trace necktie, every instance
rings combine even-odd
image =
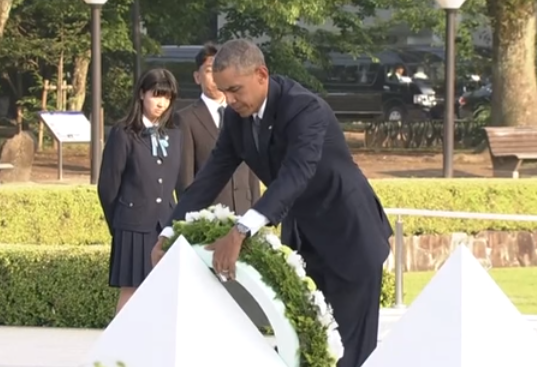
[[[261,120],[258,115],[254,115],[252,119],[252,129],[254,141],[256,146],[257,150],[259,150],[259,135],[261,127]]]
[[[218,113],[219,117],[218,126],[216,126],[220,129],[222,128],[224,120],[224,115],[225,107],[221,106],[218,109]]]

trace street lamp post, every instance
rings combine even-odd
[[[453,177],[454,134],[455,114],[454,108],[455,98],[455,50],[456,22],[457,12],[466,0],[436,0],[439,6],[445,10],[446,14],[445,61],[445,91],[444,104],[445,112],[443,124],[443,174],[445,178],[449,178]]]
[[[142,53],[141,48],[141,37],[140,14],[140,0],[134,0],[132,7],[132,40],[134,48],[135,53],[134,58],[133,86],[135,86],[137,81],[141,74],[142,65],[141,58]]]
[[[101,140],[101,111],[102,89],[102,71],[101,33],[101,11],[103,6],[108,0],[84,0],[91,8],[91,62],[92,66],[91,71],[92,96],[91,117],[91,169],[90,184],[97,184],[100,168],[103,142]]]

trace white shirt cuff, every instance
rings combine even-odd
[[[261,228],[267,225],[269,221],[266,217],[255,210],[254,209],[250,209],[237,221],[246,227],[250,230],[250,235],[252,236],[256,234]]]
[[[170,238],[173,237],[174,233],[173,227],[165,227],[161,232],[159,236],[162,237]]]

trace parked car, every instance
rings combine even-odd
[[[330,55],[331,65],[328,69],[322,69],[318,67],[308,67],[310,71],[322,84],[324,88],[323,97],[342,120],[374,120],[398,121],[406,119],[420,119],[427,118],[431,108],[436,104],[435,93],[430,84],[425,80],[412,78],[396,51],[384,51],[372,56],[362,56],[354,59],[351,55],[334,53]]]

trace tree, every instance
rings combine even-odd
[[[9,18],[10,12],[13,6],[14,1],[12,0],[0,0],[0,39],[3,35],[6,25]]]
[[[492,125],[537,125],[537,82],[535,70],[535,51],[537,8],[535,0],[487,0],[488,10],[493,30],[493,89],[491,119]]]
[[[210,15],[217,14],[215,11],[218,7],[217,0],[183,0],[179,1],[169,0],[140,0],[141,14],[144,23],[144,27],[148,30],[148,36],[164,45],[179,45],[198,44],[209,40],[211,18]]]
[[[83,107],[87,88],[88,70],[90,59],[90,8],[83,1],[61,0],[17,0],[11,11],[11,18],[5,30],[5,36],[0,42],[0,65],[3,77],[11,87],[13,96],[19,104],[23,98],[29,110],[39,109],[42,79],[52,80],[57,83],[72,75],[69,81],[73,86],[73,93],[69,102],[70,109],[79,110]],[[102,28],[102,37],[103,53],[121,51],[132,52],[129,30],[129,8],[132,0],[116,0],[112,5],[103,7]]]
[[[280,2],[262,2],[255,0],[229,0],[220,2],[219,7],[227,21],[220,31],[221,41],[237,37],[260,39],[265,40],[261,44],[272,72],[288,75],[316,90],[322,90],[321,83],[311,74],[306,65],[327,67],[330,63],[328,56],[330,51],[354,54],[373,51],[377,45],[382,43],[383,25],[371,26],[365,24],[364,20],[374,15],[378,4],[377,0],[288,0]],[[331,23],[333,31],[327,31],[318,27],[326,23]]]

